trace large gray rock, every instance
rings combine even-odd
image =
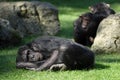
[[[7,46],[11,44],[13,45],[18,44],[21,40],[22,39],[20,35],[19,35],[17,31],[12,28],[9,21],[4,19],[1,19],[0,17],[0,48],[3,47]]]
[[[9,20],[11,25],[15,30],[19,32],[19,34],[23,37],[27,35],[34,34],[51,35],[55,35],[60,29],[60,25],[58,15],[58,11],[56,7],[49,3],[36,1],[30,1],[32,2],[25,1],[21,1],[19,2],[1,2],[0,5],[0,16],[1,18]]]
[[[117,15],[111,15],[102,21],[99,26],[97,31],[97,35],[95,39],[94,43],[91,48],[91,49],[97,53],[120,53],[120,14],[115,14]]]

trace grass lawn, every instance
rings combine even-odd
[[[17,51],[19,47],[20,46],[15,46],[17,47],[9,47],[5,49],[1,49],[0,52],[0,80],[120,80],[120,76],[119,78],[120,72],[120,54],[108,54],[96,55],[95,68],[91,70],[88,71],[84,70],[63,71],[54,72],[46,71],[44,71],[40,72],[24,70],[20,69],[16,69],[15,64],[16,57]],[[73,37],[73,21],[81,14],[88,11],[88,6],[89,6],[97,2],[103,1],[111,4],[111,7],[117,12],[119,12],[120,10],[120,0],[39,0],[42,1],[46,1],[50,2],[56,6],[58,7],[59,11],[59,16],[61,24],[61,30],[56,36],[64,37],[72,39]],[[23,44],[35,38],[36,37],[28,37],[24,39],[22,44]]]

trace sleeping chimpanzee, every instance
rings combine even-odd
[[[91,46],[94,41],[95,36],[98,26],[99,23],[96,21],[96,19],[92,13],[88,12],[88,13],[83,14],[80,16],[79,17],[76,21],[75,20],[73,26],[74,24],[74,38],[75,42],[76,42],[83,45],[87,46]],[[89,29],[91,29],[92,28],[91,32]]]
[[[40,37],[25,45],[19,48],[16,60],[16,67],[19,68],[23,68],[33,70],[39,70],[37,71],[46,70],[56,70],[73,69],[88,69],[93,67],[94,65],[94,53],[92,51],[85,47],[70,40],[62,38],[60,38],[52,36],[42,36],[44,37]]]

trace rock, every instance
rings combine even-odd
[[[22,39],[20,35],[19,35],[17,31],[14,30],[11,26],[9,21],[4,19],[1,19],[0,17],[0,48],[3,47],[8,46],[10,44],[14,44],[12,45],[18,44],[21,40]]]
[[[99,54],[104,53],[120,53],[120,14],[114,14],[116,15],[111,15],[103,20],[100,24],[97,31],[97,35],[94,41],[94,43],[91,48],[95,53],[101,53]]]
[[[58,15],[58,11],[56,7],[51,4],[46,2],[33,1],[29,2],[31,1],[21,1],[17,2],[1,2],[0,5],[0,14],[1,14],[0,16],[1,18],[9,20],[12,27],[19,32],[19,34],[23,37],[27,35],[35,34],[36,36],[36,34],[47,35],[55,35],[60,29],[60,25]]]

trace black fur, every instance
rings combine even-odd
[[[39,70],[39,71],[43,70],[47,70],[49,69],[54,70],[59,69],[57,70],[72,69],[88,69],[93,67],[94,65],[94,53],[92,51],[85,47],[72,41],[67,39],[61,38],[50,36],[43,36],[45,37],[40,37],[25,45],[21,47],[20,48],[18,51],[18,55],[16,59],[16,64],[17,68],[23,68],[33,70]],[[25,53],[24,51],[26,50],[30,50],[33,52],[30,54],[35,54],[35,52],[42,54],[42,58],[38,58],[36,59],[37,61],[33,60],[35,61],[29,61],[28,58],[29,58],[28,54],[29,51]],[[28,57],[26,57],[27,55]],[[24,55],[26,56],[23,56]]]
[[[105,18],[112,14],[115,14],[115,11],[112,9],[111,9],[109,4],[102,2],[100,3],[98,3],[89,7],[89,8],[91,12],[89,12],[85,13],[80,16],[79,17],[78,19],[74,21],[74,38],[75,42],[76,42],[83,45],[87,46],[91,46],[93,44],[94,40],[94,39],[96,36],[97,29],[101,21]]]
[[[95,37],[96,35],[96,33],[98,26],[99,23],[96,21],[96,19],[92,13],[88,12],[88,13],[83,14],[75,21],[74,22],[74,38],[75,42],[76,42],[83,45],[87,46],[91,46]],[[82,24],[84,23],[87,25]],[[89,39],[92,38],[93,40]],[[85,26],[84,28],[82,27]]]
[[[101,21],[105,18],[112,14],[115,14],[115,11],[114,10],[110,8],[110,4],[109,4],[102,2],[100,3],[98,3],[93,5],[89,7],[90,11],[95,15],[96,19],[96,20],[100,22]]]

